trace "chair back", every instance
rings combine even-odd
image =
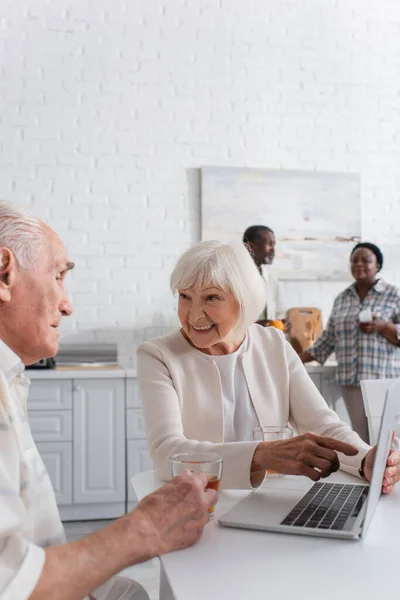
[[[146,496],[162,486],[164,482],[161,482],[157,477],[155,470],[151,470],[147,471],[141,472],[133,476],[130,480],[132,486],[139,502]]]

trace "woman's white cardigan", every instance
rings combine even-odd
[[[164,480],[170,479],[169,457],[175,452],[216,452],[225,458],[222,485],[226,488],[249,488],[252,458],[258,442],[224,442],[224,426],[221,381],[216,363],[206,359],[187,342],[179,330],[163,337],[140,344],[138,351],[138,375],[144,409],[149,449],[159,477]],[[357,456],[349,457],[339,454],[342,469],[357,476],[362,459],[370,448],[330,409],[313,383],[300,359],[281,332],[272,327],[265,328],[255,324],[248,328],[248,350],[238,357],[242,362],[250,396],[260,425],[285,425],[289,422],[298,433],[312,432],[336,438],[352,444],[360,449]]]

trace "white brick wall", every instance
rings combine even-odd
[[[76,313],[64,325],[63,340],[112,339],[118,329],[128,347],[132,339],[142,339],[146,328],[174,323],[174,302],[168,290],[168,275],[178,255],[199,237],[198,169],[202,164],[360,172],[362,181],[363,237],[387,248],[400,241],[400,169],[400,2],[394,0],[154,0],[2,0],[0,11],[0,195],[30,207],[60,232],[78,266],[69,283]],[[341,283],[287,283],[288,300],[294,304],[319,304],[326,315]],[[385,274],[390,281],[400,283],[400,268],[394,259]]]

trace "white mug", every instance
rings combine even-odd
[[[359,312],[359,322],[369,322],[373,320],[373,316],[372,312],[370,308],[367,308]]]

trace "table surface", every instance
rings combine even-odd
[[[398,572],[400,555],[400,483],[390,495],[381,497],[368,530],[361,541],[340,540],[227,528],[219,525],[216,519],[249,493],[245,491],[226,491],[221,493],[215,512],[215,517],[206,527],[202,539],[194,546],[186,550],[168,554],[161,557],[162,567],[170,588],[168,597],[177,600],[203,600],[207,598],[222,600],[244,600],[268,597],[305,599],[310,600],[314,599],[335,600],[339,598],[362,598],[366,600],[395,596],[400,585]],[[361,481],[340,471],[328,479],[334,481]],[[148,484],[147,494],[160,485],[154,478]],[[275,479],[274,488],[280,485]]]

